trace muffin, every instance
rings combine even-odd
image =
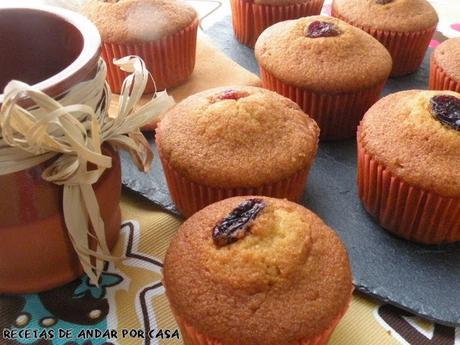
[[[112,1],[90,0],[82,6],[82,11],[89,19],[93,21],[99,30],[103,41],[102,48],[102,56],[107,64],[108,69],[107,80],[113,92],[120,93],[123,82],[127,74],[113,64],[113,60],[130,55],[138,55],[143,59],[155,82],[149,81],[146,88],[145,93],[161,90],[179,85],[188,79],[193,71],[195,63],[197,30],[198,26],[197,14],[193,8],[181,0],[126,0]]]
[[[460,241],[460,94],[450,91],[421,91],[413,90],[391,94],[377,103],[366,113],[358,131],[358,173],[359,195],[367,211],[376,218],[384,228],[401,237],[414,241],[427,244],[436,244]]]
[[[304,111],[315,119],[321,129],[321,140],[333,140],[350,138],[356,135],[356,128],[365,112],[378,98],[391,70],[391,57],[385,48],[375,39],[361,30],[337,19],[324,16],[314,16],[305,18],[277,23],[263,32],[256,43],[255,52],[260,68],[263,87],[277,92],[295,101]]]
[[[250,47],[253,47],[259,35],[267,28],[275,23],[291,19],[295,19],[307,16],[320,14],[324,0],[231,0],[232,18],[233,29],[236,37],[240,42]]]
[[[168,111],[160,122],[156,134],[157,146],[171,196],[178,209],[187,217],[209,204],[231,196],[256,194],[286,198],[296,201],[302,196],[305,186],[308,173],[316,154],[318,143],[319,130],[315,122],[300,109],[295,103],[273,92],[255,87],[234,86],[230,87],[210,89],[187,98]]]
[[[284,200],[255,196],[246,196],[227,199],[211,205],[195,214],[182,225],[168,248],[163,267],[163,281],[169,302],[186,344],[191,345],[317,345],[325,344],[350,303],[352,288],[351,271],[345,248],[337,235],[314,214],[300,205]]]
[[[435,10],[428,1],[424,0],[333,0],[331,12],[333,16],[341,19],[369,33],[382,43],[389,51],[393,60],[393,68],[390,76],[401,76],[415,72],[421,64],[438,22],[438,17]]]
[[[431,57],[429,88],[433,90],[452,90],[460,93],[460,37],[449,39],[440,44],[434,51]]]

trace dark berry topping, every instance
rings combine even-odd
[[[253,221],[266,206],[265,202],[261,199],[248,199],[239,204],[236,208],[217,224],[213,229],[212,235],[214,243],[218,246],[224,246],[233,243],[246,236],[249,232]]]
[[[246,97],[250,95],[248,92],[239,90],[234,90],[230,89],[222,92],[212,97],[212,99],[214,102],[222,100],[237,100]]]
[[[310,24],[306,30],[305,35],[310,38],[328,37],[337,36],[341,34],[340,30],[339,29],[335,24],[322,21],[315,21]]]
[[[455,97],[450,95],[441,95],[432,97],[430,101],[433,115],[442,123],[449,126],[458,131],[460,131],[460,98]]]
[[[392,2],[394,0],[376,0],[374,1],[378,4],[384,5]]]

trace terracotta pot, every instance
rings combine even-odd
[[[50,162],[46,162],[38,166],[12,174],[0,176],[0,195],[4,196],[0,201],[0,293],[21,293],[43,291],[69,282],[82,275],[82,269],[67,233],[62,211],[62,187],[46,182],[41,177],[41,173]],[[12,79],[21,80],[34,85],[52,97],[57,97],[77,83],[90,79],[95,75],[100,53],[100,39],[97,29],[89,21],[79,14],[57,8],[41,6],[27,7],[0,5],[0,67],[0,90]],[[104,221],[108,244],[111,249],[118,238],[121,220],[119,205],[121,186],[120,162],[117,153],[106,147],[103,151],[113,157],[113,168],[106,171],[94,187]],[[0,103],[4,99],[0,94]]]

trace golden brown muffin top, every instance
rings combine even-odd
[[[434,51],[434,58],[436,62],[443,70],[446,73],[452,78],[460,83],[460,37],[449,39],[440,44]]]
[[[177,172],[184,177],[197,183],[213,187],[231,188],[236,187],[258,187],[264,184],[276,182],[289,177],[311,164],[316,154],[318,143],[319,130],[314,120],[309,117],[292,101],[273,92],[258,87],[230,86],[207,90],[186,98],[165,114],[157,130],[157,142],[162,155]]]
[[[412,90],[392,94],[380,100],[366,113],[360,127],[360,137],[366,150],[379,162],[384,165],[395,175],[401,178],[410,184],[439,194],[448,197],[460,197],[460,131],[443,123],[433,116],[431,101],[433,96],[442,95],[451,95],[457,98],[460,105],[460,94],[449,91],[424,91]],[[460,107],[457,110],[460,115]]]
[[[337,14],[358,25],[380,30],[400,32],[413,32],[430,29],[437,25],[438,21],[438,17],[436,11],[428,1],[424,0],[334,0],[332,4],[332,13]]]
[[[153,41],[175,33],[183,29],[189,25],[197,18],[197,14],[193,8],[182,0],[121,0],[117,1],[89,0],[82,7],[82,13],[88,17],[97,27],[101,35],[103,41],[109,43],[133,43],[138,42]]]
[[[381,43],[363,31],[335,18],[323,16],[312,16],[295,20],[291,20],[278,23],[265,30],[260,36],[255,45],[255,53],[260,66],[282,81],[289,84],[310,89],[316,92],[351,92],[371,87],[387,79],[392,67],[392,59],[388,52]],[[336,29],[339,35],[327,37],[308,37],[308,30],[319,22],[324,22]]]
[[[211,205],[195,214],[182,225],[167,251],[163,270],[166,292],[172,308],[178,315],[199,331],[227,345],[243,344],[248,345],[276,345],[291,344],[301,339],[312,338],[322,333],[345,309],[350,301],[352,286],[351,272],[346,251],[338,236],[319,217],[300,205],[284,200],[257,196],[230,198]],[[252,199],[259,199],[265,203],[265,207],[252,222],[246,235],[233,243],[220,247],[215,244],[212,237],[213,229],[218,223],[243,202]]]

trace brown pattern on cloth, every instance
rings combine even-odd
[[[82,283],[82,279],[78,279],[70,283],[61,287],[43,292],[37,295],[44,308],[59,321],[60,320],[79,325],[93,325],[97,324],[106,318],[109,312],[109,305],[104,292],[102,298],[94,298],[89,291],[85,291],[82,296],[76,298],[74,293],[77,287]],[[23,310],[26,305],[26,301],[25,297],[18,295],[0,295],[0,331],[14,327],[18,315],[23,314]],[[0,345],[21,345],[24,344],[13,339],[4,339],[0,334]],[[41,338],[29,345],[53,345],[52,341]],[[94,345],[90,339],[80,344],[70,340],[64,345]],[[100,313],[95,317],[90,317],[90,312],[98,309]],[[102,345],[115,345],[110,342],[106,342]]]
[[[164,266],[161,262],[144,255],[142,253],[134,251],[134,246],[135,228],[132,222],[126,221],[122,226],[122,230],[125,226],[128,230],[128,241],[125,255],[127,258],[131,258],[139,260],[162,268]],[[158,282],[144,288],[139,294],[139,300],[141,307],[142,315],[142,319],[144,327],[145,332],[148,333],[154,328],[151,324],[151,321],[156,317],[153,315],[149,315],[147,295],[149,292],[162,287],[162,283]],[[147,337],[143,340],[145,345],[149,345],[153,342],[151,338]]]
[[[378,314],[386,323],[406,341],[410,344],[423,345],[455,345],[455,328],[445,326],[436,324],[434,326],[433,337],[430,339],[425,336],[409,323],[404,317],[415,316],[410,313],[389,304],[385,304],[378,308]]]
[[[94,298],[88,293],[78,299],[73,296],[74,292],[81,282],[79,279],[62,287],[47,291],[39,294],[40,299],[46,309],[53,315],[60,319],[70,323],[84,325],[93,325],[98,323],[107,317],[109,310],[109,305],[107,299],[100,299]],[[96,309],[101,311],[100,315],[96,318],[90,318],[89,315],[91,311]]]
[[[21,296],[9,295],[0,295],[0,331],[8,328],[14,325],[16,319],[26,304],[25,298]],[[0,336],[0,345],[23,345],[15,340],[5,339]],[[43,339],[39,339],[31,345],[51,345],[52,343],[50,341]]]

